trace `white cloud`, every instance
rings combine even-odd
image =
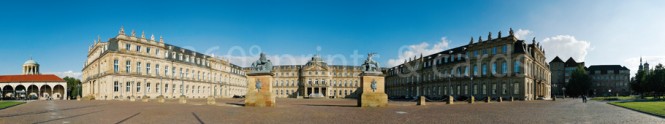
[[[78,78],[76,79],[81,79],[81,77],[82,73],[80,72],[75,72],[71,70],[67,71],[61,72],[49,72],[44,74],[53,74],[61,78],[69,77]]]
[[[556,56],[558,56],[563,59],[571,57],[577,61],[585,61],[586,56],[591,49],[591,45],[590,42],[576,39],[574,36],[568,35],[556,35],[558,36],[549,37],[542,40],[541,45],[546,53],[546,57],[551,60]]]
[[[424,56],[436,53],[444,50],[445,49],[449,48],[449,42],[447,38],[446,37],[442,37],[439,42],[438,42],[433,45],[428,44],[430,43],[424,42],[414,45],[402,46],[398,52],[398,54],[399,54],[397,59],[389,59],[388,62],[387,67],[391,67],[396,66],[403,63],[404,61],[414,57],[415,56],[416,56],[420,57],[421,53]]]
[[[514,36],[518,38],[519,39],[525,39],[533,33],[529,30],[525,29],[518,29],[514,34]]]

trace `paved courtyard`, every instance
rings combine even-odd
[[[0,110],[0,123],[96,123],[100,124],[111,123],[244,123],[490,123],[623,123],[637,123],[641,124],[656,123],[665,123],[665,119],[613,106],[603,102],[591,101],[585,104],[578,99],[569,99],[554,101],[532,101],[526,102],[522,101],[495,103],[482,103],[470,104],[458,102],[454,105],[447,105],[442,102],[428,102],[426,106],[416,106],[415,102],[397,101],[391,101],[389,107],[381,108],[354,108],[356,101],[351,99],[338,100],[324,99],[313,100],[293,99],[277,99],[278,106],[271,108],[265,108],[241,107],[242,99],[218,99],[216,105],[205,105],[205,99],[188,100],[188,104],[179,104],[174,100],[170,100],[165,103],[157,103],[153,101],[146,103],[138,101],[134,102],[126,101],[36,101],[2,110]]]

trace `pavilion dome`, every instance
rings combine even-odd
[[[23,64],[26,65],[37,65],[39,64],[35,61],[31,59],[29,60],[28,60]]]

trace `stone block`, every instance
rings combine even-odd
[[[212,96],[208,96],[207,100],[207,104],[210,105],[215,105],[216,103],[215,98]]]
[[[496,101],[501,102],[503,101],[503,98],[502,97],[498,97],[498,100]]]
[[[360,93],[361,93],[360,97],[358,98],[357,105],[359,107],[384,107],[388,105],[388,96],[385,92],[385,77],[380,73],[362,73],[361,76],[361,89]]]
[[[454,104],[454,97],[453,96],[449,96],[448,99],[447,104]]]
[[[157,98],[157,102],[162,103],[166,102],[165,101],[165,99],[163,95],[159,95],[161,96],[157,96],[156,100]]]
[[[475,101],[475,97],[473,96],[471,96],[468,101],[468,103],[473,104]]]
[[[179,103],[182,104],[186,104],[187,102],[187,97],[184,95],[180,95],[179,99]]]
[[[491,97],[489,96],[487,96],[485,101],[486,103],[490,103],[491,101]]]
[[[424,96],[420,96],[417,102],[417,105],[426,105],[426,97]]]
[[[132,97],[131,95],[130,100],[132,102],[136,101],[136,99],[133,95]]]
[[[245,107],[274,107],[276,102],[276,95],[272,94],[273,75],[270,73],[255,73],[251,74],[248,74],[248,89],[247,87],[248,92],[247,92],[245,100]],[[259,82],[261,83],[260,88],[257,88],[258,84],[255,84]]]
[[[142,97],[142,102],[149,102],[149,96],[142,96],[141,99]]]

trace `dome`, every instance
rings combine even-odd
[[[23,64],[25,65],[32,64],[30,65],[35,65],[39,64],[35,61],[31,59],[29,60],[28,60]]]

